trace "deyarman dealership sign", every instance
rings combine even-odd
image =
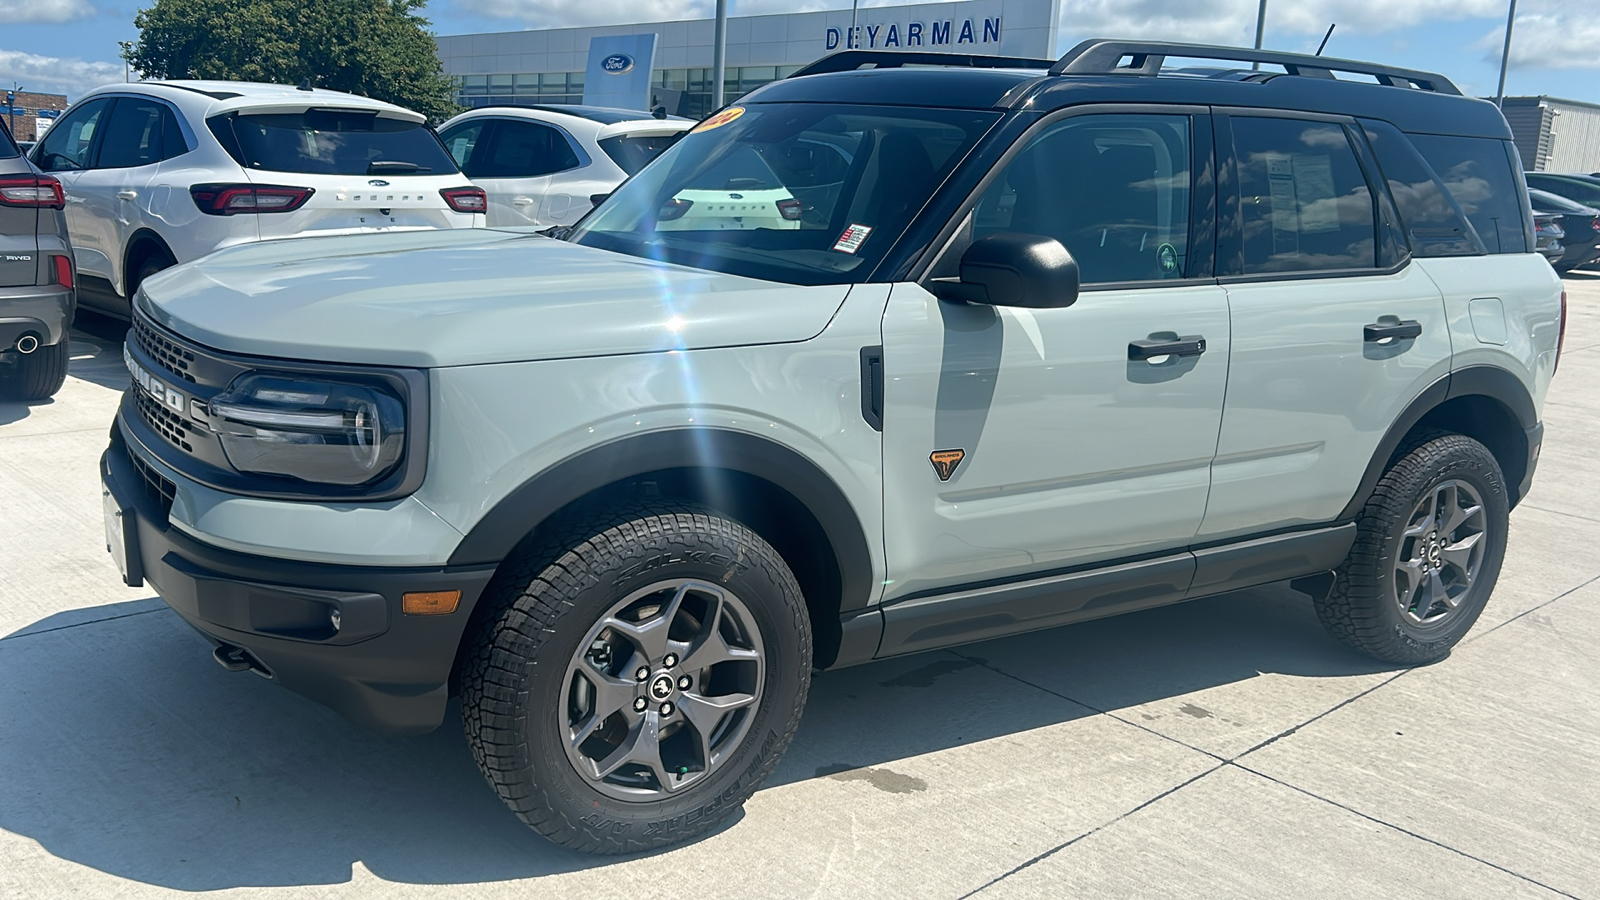
[[[846,49],[902,49],[967,45],[998,44],[1001,40],[1001,17],[918,22],[860,25],[855,28],[853,38],[849,33],[852,29],[832,27],[826,28],[826,50]]]

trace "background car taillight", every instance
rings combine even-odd
[[[71,259],[65,255],[51,255],[52,264],[55,283],[61,286],[69,288],[73,288],[73,269]]]
[[[286,212],[300,208],[314,192],[313,188],[289,186],[240,184],[200,184],[191,186],[190,193],[196,205],[203,213],[222,216],[236,214]]]
[[[485,213],[487,208],[487,199],[486,194],[481,188],[473,187],[462,187],[441,189],[440,193],[447,204],[453,211],[468,213]]]
[[[18,177],[0,177],[0,205],[19,207],[50,208],[59,210],[64,208],[64,193],[59,180],[47,175],[27,175]]]
[[[691,200],[675,198],[664,203],[658,214],[658,221],[674,221],[682,218],[694,204]]]
[[[776,204],[782,218],[789,221],[798,221],[802,218],[803,210],[803,206],[802,202],[796,199],[778,200]]]
[[[1552,369],[1552,375],[1558,370],[1563,346],[1567,321],[1567,292],[1563,289],[1560,296],[1560,317],[1558,331],[1558,344],[1556,357]]]

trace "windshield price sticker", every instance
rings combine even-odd
[[[744,107],[731,107],[701,122],[692,129],[690,133],[698,133],[715,129],[732,122],[742,116],[745,112]]]
[[[858,224],[851,224],[843,233],[834,246],[833,250],[855,254],[873,230],[871,227]]]

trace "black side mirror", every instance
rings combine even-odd
[[[944,300],[1030,308],[1060,308],[1072,305],[1078,297],[1080,285],[1079,267],[1067,249],[1056,239],[1040,235],[1007,232],[991,235],[973,242],[960,259],[960,279],[937,279],[932,284],[933,292]]]

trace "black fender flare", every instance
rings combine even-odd
[[[628,437],[592,448],[550,467],[508,494],[472,527],[450,557],[448,565],[498,564],[538,525],[574,501],[603,487],[656,472],[679,469],[732,471],[764,480],[793,496],[816,519],[831,546],[839,571],[841,612],[864,607],[872,592],[872,565],[867,537],[856,511],[836,482],[808,459],[782,444],[746,433],[709,428],[677,428]]]
[[[1380,442],[1371,459],[1358,488],[1337,519],[1340,523],[1354,520],[1372,493],[1406,436],[1424,417],[1449,401],[1471,396],[1482,396],[1498,403],[1525,432],[1535,430],[1539,424],[1533,399],[1526,387],[1516,376],[1498,366],[1478,365],[1463,368],[1442,377],[1425,388],[1397,417]],[[1513,506],[1519,500],[1517,484],[1509,484]]]
[[[154,230],[147,228],[140,228],[131,235],[123,251],[122,287],[127,299],[131,302],[133,291],[131,280],[134,274],[130,268],[135,257],[135,249],[147,244],[154,244],[170,258],[177,262],[176,255],[164,239]]]

